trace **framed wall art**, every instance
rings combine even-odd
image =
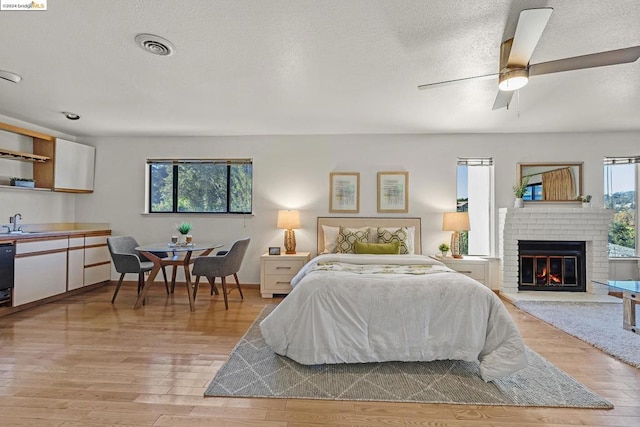
[[[377,210],[380,213],[408,213],[408,172],[378,172]]]
[[[334,172],[330,174],[330,199],[329,212],[334,213],[359,213],[360,199],[359,200],[360,186],[360,174],[356,172]]]

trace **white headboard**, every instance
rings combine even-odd
[[[351,228],[370,227],[415,227],[414,240],[414,248],[416,254],[422,254],[421,247],[421,218],[415,217],[400,217],[396,218],[386,217],[317,217],[317,254],[321,253],[324,249],[324,235],[322,225],[332,226],[334,227],[343,226]]]

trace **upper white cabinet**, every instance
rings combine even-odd
[[[33,153],[50,157],[50,161],[34,164],[33,172],[37,187],[49,188],[55,191],[79,193],[93,192],[94,178],[95,148],[56,137],[53,141],[34,140]]]
[[[60,138],[56,138],[55,145],[54,184],[53,190],[58,191],[87,192],[92,192],[94,185],[94,176],[95,148],[93,147],[69,141]]]
[[[33,162],[33,177],[36,189],[42,189],[65,192],[86,193],[93,192],[94,182],[95,148],[87,145],[77,143],[4,123],[0,123],[0,131],[5,131],[23,138],[32,139],[32,151],[27,148],[17,150],[13,148],[3,147],[0,142],[0,158],[16,160],[24,162]],[[20,176],[24,178],[31,178],[28,176]]]

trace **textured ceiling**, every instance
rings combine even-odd
[[[0,79],[0,114],[77,136],[90,135],[239,135],[282,134],[529,132],[640,130],[640,61],[630,64],[533,77],[510,110],[491,111],[498,87],[496,80],[476,81],[419,91],[420,84],[497,72],[500,42],[512,35],[520,9],[550,5],[555,9],[530,62],[536,63],[640,44],[640,3],[636,0],[484,1],[366,0],[248,0],[131,1],[49,0],[47,12],[0,12],[0,69],[16,72],[24,78],[18,85]],[[173,56],[159,57],[144,52],[133,41],[137,33],[154,33],[171,41],[178,49]],[[62,111],[78,112],[83,118],[73,122],[63,117]]]

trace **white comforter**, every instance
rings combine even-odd
[[[501,301],[491,290],[474,280],[450,269],[439,262],[420,255],[367,255],[330,254],[318,256],[305,266],[292,281],[293,290],[260,325],[263,336],[273,351],[305,365],[394,361],[426,361],[450,359],[469,361],[480,360],[480,376],[487,382],[511,374],[527,366],[523,342],[515,324]],[[398,264],[407,264],[412,267],[400,267],[400,272],[394,270]]]

